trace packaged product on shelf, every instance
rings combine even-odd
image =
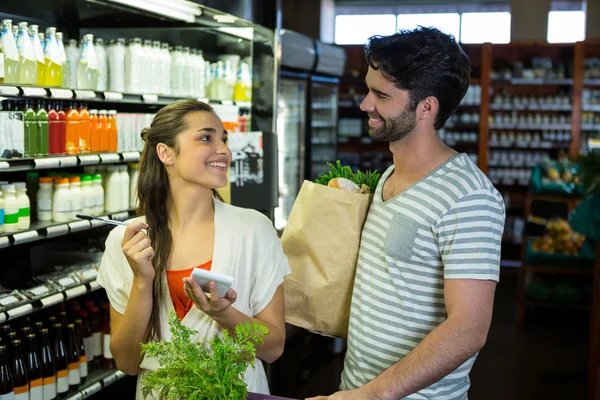
[[[101,38],[97,38],[95,42],[94,48],[96,53],[96,57],[98,66],[98,80],[96,90],[100,91],[104,91],[108,90],[108,63],[106,51],[104,44],[104,40]]]
[[[29,28],[29,35],[32,43],[34,54],[37,64],[37,79],[36,83],[39,87],[44,85],[45,71],[45,67],[44,52],[42,44],[43,43],[40,39],[39,34],[39,29],[38,25],[31,25]]]
[[[160,75],[161,93],[165,95],[171,95],[171,71],[172,61],[171,54],[169,51],[169,43],[161,43],[161,68]]]
[[[69,186],[71,201],[70,220],[76,220],[76,215],[80,214],[82,213],[84,200],[83,195],[81,188],[80,178],[77,176],[73,176],[69,178]]]
[[[40,135],[38,132],[38,127],[37,114],[33,107],[33,101],[26,101],[24,104],[24,122],[25,150],[25,157],[32,157],[37,156],[40,152]]]
[[[14,182],[19,210],[18,215],[18,226],[20,230],[24,230],[29,229],[31,220],[30,215],[30,200],[27,194],[26,182]]]
[[[37,129],[39,149],[37,155],[45,156],[49,154],[49,117],[48,113],[45,108],[43,101],[38,101],[38,104],[36,114]]]
[[[16,194],[15,186],[11,184],[2,184],[0,187],[2,191],[3,195],[4,209],[4,232],[15,232],[19,231],[19,206]]]
[[[4,207],[3,194],[0,190],[0,233],[4,233],[4,212],[5,214]]]
[[[0,37],[4,54],[4,84],[19,84],[19,70],[20,58],[16,43],[15,37],[11,34],[12,30],[12,20],[8,19],[4,19],[2,22],[2,33]]]
[[[72,211],[71,196],[68,178],[56,178],[54,184],[54,190],[52,196],[52,220],[55,222],[68,222],[72,220]]]
[[[112,91],[122,93],[125,91],[125,62],[126,56],[125,39],[119,38],[116,40],[112,41],[108,51],[108,67],[109,71],[108,75],[109,79],[109,90]],[[164,77],[166,75],[160,75]]]
[[[65,146],[65,150],[66,154],[79,154],[80,150],[80,121],[79,112],[74,104],[75,103],[71,103],[67,112],[66,111],[65,120],[66,123],[65,136],[66,141]]]
[[[59,47],[56,36],[56,27],[49,27],[46,31],[46,39],[44,48],[45,68],[45,74],[44,85],[51,87],[61,87],[63,83],[62,80],[63,76],[62,61],[60,55]]]
[[[17,48],[20,56],[19,73],[19,83],[25,85],[36,85],[38,73],[37,68],[37,64],[30,36],[28,30],[28,25],[25,21],[18,24],[19,32],[17,42]]]
[[[140,38],[134,38],[129,44],[126,50],[125,55],[124,81],[125,85],[125,91],[128,93],[140,93],[143,91],[144,69],[144,65],[143,60],[144,56],[144,52],[142,48],[142,42]]]
[[[102,184],[102,177],[99,173],[92,176],[92,189],[94,200],[95,198],[94,205],[94,214],[99,215],[104,212],[104,190]]]
[[[80,153],[89,153],[90,151],[91,136],[90,115],[86,103],[80,103],[79,110],[79,136],[80,140],[79,143]]]
[[[119,165],[120,184],[120,188],[119,192],[120,196],[120,210],[125,210],[129,209],[130,203],[130,178],[127,165]]]
[[[105,201],[104,208],[107,212],[111,213],[115,212],[122,211],[121,195],[122,183],[119,166],[115,165],[108,165],[106,171],[107,169],[107,175],[105,195]],[[127,191],[128,194],[128,188]]]
[[[49,106],[48,117],[49,154],[65,154],[66,150],[66,115],[60,106],[60,102],[52,102]]]
[[[99,152],[109,152],[108,131],[108,125],[107,110],[99,110],[98,114],[97,125],[98,132],[99,136]]]
[[[108,110],[107,115],[107,120],[106,133],[108,137],[108,151],[113,152],[118,152],[118,128],[116,118],[117,114],[117,110]]]
[[[94,214],[95,210],[95,200],[93,191],[92,186],[92,177],[89,175],[85,175],[81,177],[81,188],[83,199],[83,204],[82,213],[87,215]]]
[[[42,284],[51,284],[55,286],[58,290],[65,290],[69,288],[77,286],[81,284],[79,277],[76,273],[72,272],[67,272],[59,270],[60,271],[51,272],[40,275],[33,277],[33,281]]]
[[[93,42],[94,36],[91,34],[86,34],[83,39],[82,47],[77,70],[77,87],[80,89],[95,90],[98,84],[98,66]]]
[[[186,87],[187,81],[187,69],[184,55],[182,46],[175,46],[174,50],[171,53],[172,62],[171,67],[171,75],[170,73],[171,81],[170,83],[171,87],[171,94],[174,96],[185,96]]]
[[[52,213],[53,182],[51,177],[40,177],[39,180],[39,188],[37,194],[37,220],[40,221],[48,222],[53,220]]]
[[[63,32],[56,32],[56,39],[58,47],[58,53],[60,62],[62,66],[62,85],[60,85],[64,88],[71,88],[71,81],[70,68],[69,63],[64,44],[63,37]]]
[[[139,173],[138,166],[140,165],[137,163],[130,163],[129,166],[130,181],[129,194],[129,209],[136,209],[139,202],[137,198],[137,185]]]
[[[25,136],[24,113],[21,111],[14,111],[8,109],[11,103],[7,102],[1,102],[2,111],[0,111],[0,158],[10,158],[23,157],[25,154]]]
[[[77,74],[80,55],[80,50],[77,43],[77,40],[73,39],[69,39],[68,44],[65,49],[67,59],[69,76],[68,82],[70,83],[70,88],[74,89],[78,89],[77,82]]]

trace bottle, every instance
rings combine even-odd
[[[161,43],[162,62],[162,66],[160,75],[161,77],[161,84],[162,88],[161,93],[167,96],[171,95],[171,69],[172,63],[171,54],[169,51],[169,43]]]
[[[27,335],[33,333],[31,326],[25,325],[20,327],[20,334],[19,338],[21,339],[23,344],[26,345],[27,339]]]
[[[12,31],[15,42],[17,42],[18,39],[19,29],[17,25],[13,25],[12,27]]]
[[[138,207],[137,188],[137,184],[139,173],[138,167],[138,163],[131,163],[130,166],[130,175],[129,198],[129,209],[135,209]]]
[[[18,24],[19,31],[17,43],[17,48],[20,56],[19,75],[19,83],[25,85],[35,85],[37,80],[37,66],[33,47],[28,30],[28,25],[26,22],[22,22]]]
[[[100,91],[104,91],[108,90],[108,63],[106,51],[104,44],[104,40],[102,38],[98,38],[95,40],[95,44],[94,48],[95,50],[98,68],[98,78],[96,90]]]
[[[0,400],[14,400],[14,390],[12,374],[11,368],[9,366],[7,354],[7,350],[5,345],[0,345]]]
[[[69,39],[65,51],[67,59],[68,66],[69,76],[68,82],[70,83],[70,88],[74,89],[78,89],[77,82],[77,74],[80,54],[80,50],[78,47],[77,40],[73,39]]]
[[[141,83],[140,89],[142,93],[151,93],[153,86],[152,79],[154,70],[152,60],[152,53],[151,55],[152,47],[152,40],[143,40],[142,53],[142,76],[151,78],[149,79],[144,79]]]
[[[63,327],[61,323],[54,323],[53,328],[54,332],[53,345],[55,365],[57,380],[57,394],[60,395],[69,392],[69,365],[67,355],[67,351],[63,336]]]
[[[58,154],[66,154],[66,145],[67,141],[66,136],[66,113],[61,103],[57,103],[56,106],[58,117]]]
[[[5,214],[3,196],[3,194],[0,190],[0,233],[4,233],[5,229],[4,228],[4,216]]]
[[[197,50],[196,63],[196,69],[197,79],[195,87],[195,91],[194,96],[197,97],[202,97],[202,98],[206,97],[205,88],[206,83],[205,80],[205,61],[203,57],[203,50]]]
[[[89,153],[90,151],[91,135],[90,128],[90,115],[86,103],[80,103],[79,113],[80,129],[79,127],[80,141],[80,153]]]
[[[93,42],[93,35],[91,34],[84,35],[77,71],[77,85],[79,89],[95,90],[98,84],[98,67],[96,55]]]
[[[96,174],[92,176],[92,188],[94,199],[95,199],[94,204],[94,214],[98,215],[104,213],[104,190],[102,184],[102,178],[100,174]]]
[[[110,56],[108,57],[109,83],[109,89],[112,91],[121,93],[125,91],[125,61],[126,57],[125,40],[124,38],[119,38],[110,45]]]
[[[192,93],[194,85],[194,81],[195,75],[193,69],[193,63],[191,54],[190,47],[185,46],[183,49],[182,68],[184,75],[184,80],[182,84],[181,96],[189,97]]]
[[[178,97],[183,96],[184,80],[185,82],[186,69],[184,57],[182,50],[182,46],[175,46],[174,50],[171,54],[172,59],[171,74],[171,94]]]
[[[48,120],[49,142],[49,154],[53,155],[55,154],[59,154],[59,131],[61,122],[58,117],[58,112],[56,109],[56,102],[52,102],[49,107],[48,114]],[[63,128],[64,130],[64,121],[62,121]]]
[[[19,208],[17,199],[16,194],[15,186],[11,184],[4,184],[0,186],[3,193],[4,211],[5,211],[4,220],[4,228],[5,232],[15,232],[19,230],[18,224]]]
[[[71,219],[76,221],[76,215],[82,213],[83,205],[84,201],[83,194],[81,190],[80,182],[80,178],[78,176],[74,176],[69,178],[69,186],[71,197]]]
[[[26,336],[26,350],[27,372],[29,383],[29,400],[43,400],[43,382],[42,371],[37,348],[36,335],[31,333]]]
[[[29,400],[29,383],[26,369],[26,365],[21,348],[21,339],[14,339],[10,341],[11,351],[11,360],[13,384],[14,386],[15,400]]]
[[[37,75],[36,86],[44,86],[45,68],[44,53],[41,40],[39,36],[38,25],[30,25],[29,30],[29,34],[32,45],[37,67]]]
[[[19,230],[27,230],[30,226],[30,200],[27,194],[26,182],[15,182],[14,184],[16,191],[19,210],[18,217],[18,226]]]
[[[1,39],[0,40],[0,84],[3,84],[4,82],[4,56],[4,51],[3,51]],[[1,30],[0,32],[0,38],[1,36]]]
[[[80,121],[79,112],[73,102],[70,107],[66,114],[66,154],[79,154],[80,150]]]
[[[33,102],[26,101],[24,111],[25,144],[25,157],[33,157],[39,155],[39,150],[40,146],[39,141],[40,136],[38,132],[38,127],[37,114],[33,107]]]
[[[108,121],[107,114],[107,110],[99,110],[97,124],[98,131],[99,137],[99,144],[100,152],[108,152],[110,148],[109,144]]]
[[[36,113],[37,129],[38,136],[39,150],[38,154],[43,156],[49,154],[49,117],[47,112],[45,108],[44,102],[40,100],[38,103],[38,109]]]
[[[119,192],[121,197],[120,202],[120,210],[129,210],[130,184],[130,177],[128,171],[127,165],[119,165],[120,185],[120,190]]]
[[[162,56],[161,47],[160,41],[153,41],[151,49],[151,58],[152,62],[153,70],[152,80],[153,88],[152,92],[156,94],[162,94],[161,81],[164,77],[160,75],[162,70]]]
[[[122,182],[120,174],[119,167],[115,165],[107,165],[107,178],[105,194],[105,203],[104,207],[106,211],[110,213],[115,212],[122,211],[121,204],[122,198],[120,192],[122,188]]]
[[[79,359],[80,367],[80,377],[83,382],[88,375],[88,365],[82,333],[82,320],[77,317],[74,321],[75,328],[74,326],[76,343],[78,350]]]
[[[62,68],[62,88],[70,88],[71,84],[70,79],[70,71],[69,64],[63,40],[63,32],[56,32],[56,39],[58,47],[58,53]]]
[[[52,220],[55,222],[68,222],[72,219],[71,202],[71,197],[69,185],[69,180],[66,178],[56,178],[54,186],[54,191],[52,195]]]
[[[95,201],[94,194],[92,188],[92,180],[90,175],[85,175],[81,177],[81,188],[83,203],[82,213],[88,215],[92,215],[95,211]]]
[[[68,377],[68,381],[70,389],[74,389],[78,387],[81,383],[79,350],[76,341],[74,324],[67,324],[67,337],[66,344],[68,364],[69,373]]]
[[[0,327],[1,338],[0,342],[8,344],[9,343],[10,343],[9,335],[12,331],[13,333],[13,328],[9,325],[7,324],[0,325]]]
[[[89,317],[89,311],[81,309],[80,313],[81,323],[81,330],[84,347],[86,360],[88,365],[88,371],[90,366],[94,362],[93,341],[93,334]]]
[[[242,62],[240,65],[240,69],[238,78],[235,84],[234,91],[234,101],[251,101],[251,79],[248,64]]]
[[[62,86],[62,76],[63,78],[62,61],[60,55],[58,43],[56,37],[56,27],[49,27],[46,31],[46,40],[44,48],[45,68],[45,78],[44,80],[45,86],[54,87],[58,87]]]
[[[110,305],[107,303],[103,303],[102,307],[104,311],[104,317],[102,335],[103,333],[103,351],[102,355],[103,357],[103,367],[107,369],[115,369],[116,365],[110,349],[111,328],[110,321]]]
[[[134,38],[129,44],[125,53],[124,77],[125,87],[125,91],[129,93],[139,93],[143,90],[144,68],[144,64],[143,60],[144,56],[144,52],[142,48],[142,42],[140,38]]]
[[[12,20],[8,19],[1,20],[2,26],[2,31],[0,37],[4,54],[4,84],[15,84],[19,83],[19,70],[20,58],[15,39],[12,33]]]
[[[94,366],[99,367],[103,355],[103,351],[102,332],[103,326],[102,321],[99,314],[98,309],[95,305],[91,305],[88,309],[90,313],[90,317],[92,333],[93,345],[93,352]]]
[[[51,400],[56,398],[57,393],[56,370],[54,353],[49,336],[49,331],[47,328],[43,328],[38,331],[41,336],[41,344],[40,355],[42,371],[42,382],[43,400]]]
[[[100,152],[100,138],[98,122],[98,110],[94,109],[89,109],[90,121],[90,152],[95,153]]]
[[[109,152],[118,152],[118,147],[117,145],[118,141],[118,131],[116,118],[117,112],[116,110],[108,110],[107,125],[108,147]]]

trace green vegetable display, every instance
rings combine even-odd
[[[142,351],[148,356],[157,358],[161,365],[159,369],[144,376],[142,394],[146,399],[152,392],[165,399],[224,400],[246,400],[248,393],[243,377],[248,367],[253,366],[256,353],[255,344],[263,344],[268,330],[263,324],[241,324],[235,327],[236,338],[232,338],[225,329],[222,336],[217,336],[210,342],[191,343],[191,338],[198,333],[182,325],[177,317],[176,313],[172,311],[169,318],[170,330],[172,334],[171,342],[154,342],[141,345]]]
[[[355,174],[349,166],[342,166],[340,161],[338,159],[335,166],[328,162],[327,164],[330,169],[329,173],[320,175],[315,181],[315,183],[327,186],[330,180],[337,178],[344,178],[353,182],[359,186],[366,185],[369,189],[370,193],[374,193],[375,191],[381,175],[377,170],[373,171],[373,172],[369,170],[364,173],[358,169]]]

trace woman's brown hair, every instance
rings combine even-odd
[[[215,112],[210,105],[194,100],[179,100],[164,107],[157,112],[149,128],[145,128],[142,133],[145,144],[140,158],[137,191],[139,202],[137,214],[145,216],[146,222],[150,228],[148,232],[155,255],[152,261],[155,271],[153,287],[151,316],[146,334],[146,341],[162,340],[160,313],[160,305],[164,299],[164,284],[167,264],[172,248],[172,238],[169,226],[169,216],[167,208],[170,192],[170,187],[167,172],[157,153],[157,145],[161,143],[173,148],[177,154],[179,150],[176,139],[179,133],[187,128],[185,116],[194,112]],[[213,196],[222,201],[218,193],[213,188]]]

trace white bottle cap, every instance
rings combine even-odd
[[[107,172],[117,172],[119,170],[118,166],[114,165],[108,165],[106,168]]]
[[[21,190],[26,189],[26,183],[24,182],[14,182],[13,184],[16,190]]]
[[[2,191],[7,192],[15,192],[15,186],[12,184],[4,184],[0,187]]]

